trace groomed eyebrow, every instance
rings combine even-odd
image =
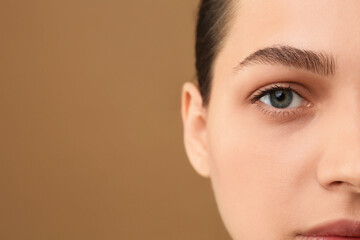
[[[289,46],[285,45],[276,45],[264,48],[257,51],[253,53],[247,57],[234,68],[235,72],[242,70],[246,66],[257,64],[278,65],[282,65],[288,67],[292,67],[309,71],[326,77],[330,77],[335,75],[336,65],[335,57],[330,54],[323,52],[319,51],[317,52],[309,50],[304,50]]]

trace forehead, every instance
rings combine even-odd
[[[229,27],[223,48],[219,53],[217,61],[220,64],[215,65],[214,78],[221,67],[221,69],[234,65],[258,49],[278,44],[294,46],[299,48],[320,51],[325,50],[341,58],[349,55],[360,60],[360,50],[359,46],[360,38],[360,28],[356,27],[360,24],[360,1],[356,0],[276,0],[269,1],[262,0],[237,0],[235,6],[235,13]]]

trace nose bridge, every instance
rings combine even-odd
[[[323,133],[325,148],[325,153],[318,166],[318,179],[323,187],[333,189],[341,186],[353,192],[360,193],[360,106],[360,99],[348,98],[344,98],[341,106],[340,106],[335,109],[331,113]]]

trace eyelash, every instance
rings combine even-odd
[[[277,116],[282,115],[283,117],[288,116],[293,116],[297,114],[297,110],[294,109],[298,109],[301,107],[293,108],[286,108],[282,109],[276,108],[270,106],[268,107],[274,110],[269,110],[268,108],[264,108],[258,101],[264,96],[274,91],[283,90],[287,90],[292,91],[299,95],[303,100],[305,98],[304,97],[292,88],[290,84],[286,87],[278,86],[280,85],[275,84],[274,86],[268,87],[261,90],[259,90],[250,98],[250,102],[253,104],[257,104],[260,109],[261,110],[266,114],[272,115],[273,116]]]

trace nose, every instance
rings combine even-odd
[[[346,113],[338,114],[332,118],[324,129],[324,146],[325,151],[321,159],[318,163],[317,170],[317,176],[319,183],[325,188],[334,191],[345,191],[351,193],[360,194],[360,113],[354,113],[354,109],[351,111],[346,111]]]

